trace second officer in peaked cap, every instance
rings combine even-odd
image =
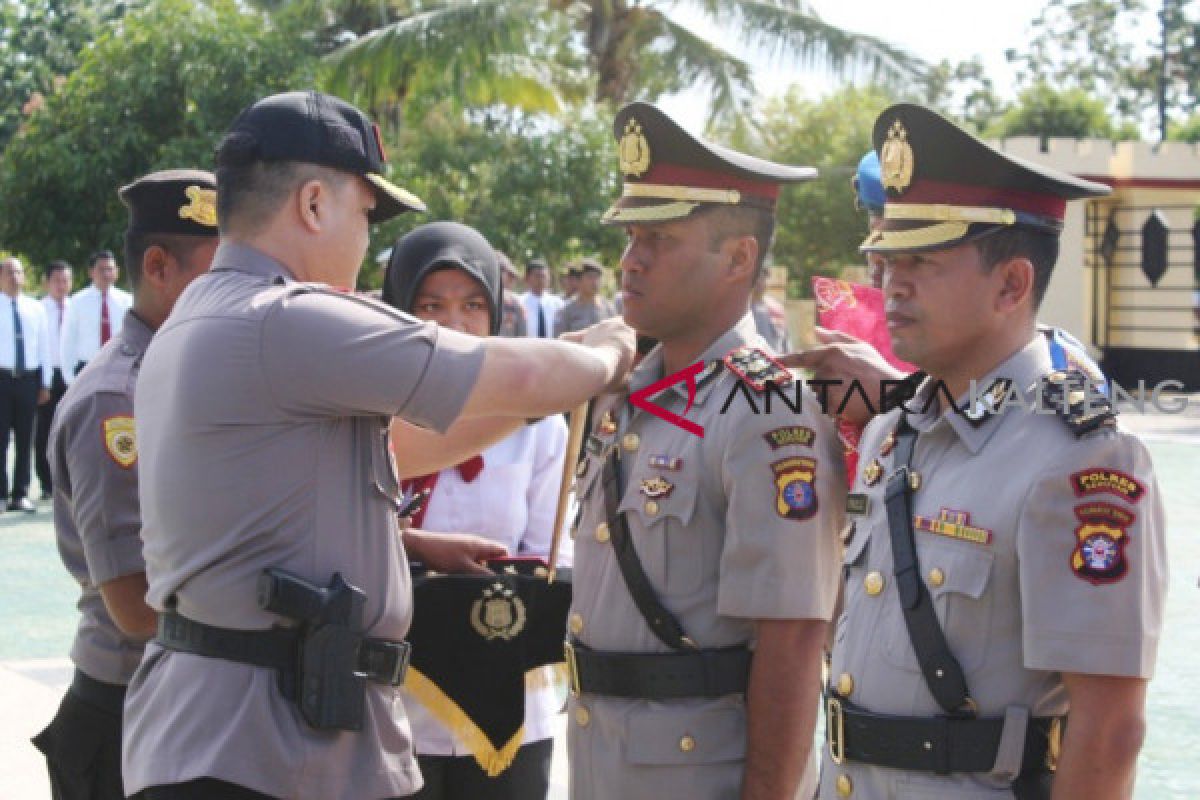
[[[836,436],[811,393],[804,393],[802,413],[754,413],[770,383],[792,396],[794,380],[757,333],[749,307],[753,284],[763,268],[773,234],[775,206],[783,185],[812,179],[816,170],[772,163],[696,138],[655,106],[636,102],[619,111],[614,126],[625,187],[603,221],[624,227],[629,241],[620,262],[624,317],[640,334],[659,340],[631,376],[631,395],[598,402],[576,481],[582,510],[575,536],[574,602],[568,621],[568,661],[574,685],[568,734],[572,796],[575,800],[770,797],[811,796],[816,778],[811,749],[823,642],[836,595],[838,534],[843,518],[845,484]]]
[[[843,611],[835,638],[827,700],[827,733],[820,798],[972,798],[1129,798],[1144,725],[1143,705],[1161,631],[1166,569],[1163,507],[1148,451],[1122,427],[1101,397],[1087,395],[1084,373],[1055,367],[1035,318],[1057,258],[1067,202],[1107,194],[1107,187],[1008,156],[921,106],[902,104],[883,111],[873,131],[886,198],[882,222],[862,247],[885,256],[883,282],[889,331],[895,355],[918,366],[907,404],[872,419],[863,434],[851,505],[856,509],[844,556]]]

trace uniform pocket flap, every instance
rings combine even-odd
[[[994,557],[992,552],[965,545],[931,548],[927,557],[922,553],[923,571],[932,596],[937,597],[947,593],[956,593],[977,599],[981,597],[990,579]]]
[[[710,764],[741,761],[745,758],[746,738],[746,718],[744,708],[739,706],[704,709],[681,709],[659,706],[630,712],[627,724],[627,747],[626,758],[631,764],[646,765],[667,765]]]
[[[647,528],[662,519],[673,517],[686,526],[692,518],[696,503],[698,479],[693,475],[676,473],[668,477],[660,475],[636,475],[629,482],[619,509],[623,512],[639,515]]]

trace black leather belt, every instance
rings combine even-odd
[[[928,718],[912,718],[872,713],[852,705],[844,699],[830,693],[826,703],[827,742],[832,760],[838,765],[847,760],[898,769],[945,774],[963,772],[989,773],[994,768],[1004,726],[1004,719],[943,716]],[[1028,722],[1020,771],[1044,769],[1056,758],[1061,719],[1057,718],[1034,718]]]
[[[122,716],[126,689],[124,685],[107,683],[91,678],[76,667],[69,691],[80,700],[96,708],[118,717]]]
[[[745,647],[703,650],[685,653],[645,654],[601,652],[592,650],[576,642],[566,642],[565,652],[572,691],[619,697],[662,700],[692,697],[713,697],[746,692],[753,654]]]
[[[220,628],[191,620],[173,611],[158,614],[158,633],[154,641],[168,649],[274,669],[287,673],[295,672],[299,663],[302,633],[296,629],[243,630]],[[357,669],[372,681],[392,686],[403,684],[410,655],[410,645],[406,642],[364,637],[359,649]]]

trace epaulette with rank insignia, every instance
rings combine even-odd
[[[739,378],[758,393],[764,392],[769,382],[780,388],[792,384],[793,376],[784,365],[759,348],[743,345],[729,352],[723,359],[723,363]]]
[[[1102,427],[1114,427],[1117,413],[1107,396],[1087,392],[1088,379],[1080,370],[1053,371],[1042,378],[1042,406],[1055,411],[1078,438]]]

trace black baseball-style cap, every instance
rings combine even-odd
[[[1001,152],[929,109],[911,104],[896,104],[885,110],[876,120],[872,138],[880,163],[880,179],[886,195],[882,223],[859,248],[866,252],[899,253],[946,249],[1007,228],[1020,227],[1057,235],[1062,229],[1068,200],[1108,195],[1111,188]]]
[[[135,235],[156,233],[163,234],[202,236],[217,236],[216,181],[211,172],[188,169],[175,169],[155,172],[144,176],[118,190],[118,196],[129,209],[128,233]]]
[[[381,222],[406,211],[426,211],[424,203],[413,194],[391,183],[383,177],[386,158],[378,126],[354,106],[336,97],[312,91],[293,91],[263,98],[241,112],[218,147],[216,158],[218,167],[260,161],[291,161],[315,164],[361,175],[373,188],[378,203],[369,218],[371,222]]]

